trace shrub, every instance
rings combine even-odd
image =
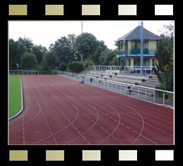
[[[71,72],[76,73],[78,73],[84,70],[83,63],[76,61],[74,61],[68,65],[68,69],[69,68]]]
[[[59,68],[59,70],[64,71],[68,70],[67,69],[67,64],[65,63],[60,63]]]
[[[84,64],[84,69],[87,69],[89,67],[88,64],[88,60],[85,60],[83,64]],[[89,64],[90,65],[94,65],[94,64],[90,59]]]

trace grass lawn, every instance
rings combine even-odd
[[[9,75],[9,117],[11,117],[17,113],[21,108],[21,78],[22,77],[18,76]]]

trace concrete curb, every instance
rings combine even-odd
[[[23,110],[23,96],[22,83],[22,76],[21,79],[21,108],[16,114],[9,118],[9,120],[10,120],[18,116]]]

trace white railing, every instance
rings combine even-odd
[[[99,71],[112,70],[121,70],[121,66],[117,66],[113,65],[114,66],[110,65],[112,66],[108,65],[89,65],[89,70]]]
[[[9,74],[39,74],[39,70],[9,70]]]
[[[125,66],[124,69],[124,70],[126,73],[141,74],[141,67],[143,68],[143,73],[146,75],[150,75],[154,74],[153,71],[154,66]]]
[[[174,92],[162,90],[154,88],[147,87],[143,86],[126,83],[99,78],[87,76],[66,72],[58,71],[57,74],[68,78],[76,80],[80,82],[82,81],[85,83],[95,86],[112,91],[122,94],[128,95],[132,97],[147,101],[152,103],[159,104],[164,106],[168,106],[172,108],[174,108],[174,104],[173,102],[174,96]]]

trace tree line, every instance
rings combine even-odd
[[[32,69],[49,70],[53,70],[72,71],[76,68],[75,72],[79,72],[89,67],[88,65],[118,65],[117,56],[117,46],[115,50],[108,49],[108,48],[103,41],[98,41],[94,35],[90,33],[83,33],[77,36],[73,34],[66,35],[60,38],[49,46],[49,50],[45,47],[41,45],[35,45],[32,40],[26,37],[22,38],[21,37],[16,41],[9,39],[9,69],[12,70],[17,69],[28,70]],[[81,59],[82,55],[84,60],[81,64]]]

